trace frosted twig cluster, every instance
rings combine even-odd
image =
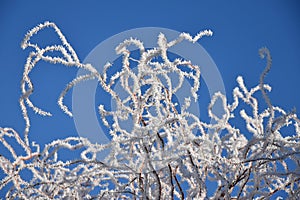
[[[0,190],[8,189],[5,198],[12,199],[266,199],[283,193],[293,199],[300,198],[300,122],[294,111],[288,112],[272,104],[267,94],[272,88],[263,81],[271,66],[271,57],[267,48],[260,49],[260,55],[267,58],[267,65],[257,86],[248,89],[242,77],[237,78],[238,87],[233,90],[233,102],[228,104],[226,96],[217,91],[208,107],[208,113],[213,122],[205,122],[195,115],[189,112],[191,98],[182,99],[182,106],[173,101],[177,91],[181,89],[184,80],[189,79],[191,83],[190,96],[197,101],[200,84],[200,67],[184,59],[170,59],[168,49],[184,40],[195,43],[204,36],[212,35],[211,31],[205,30],[193,37],[186,33],[180,34],[176,40],[168,41],[163,33],[158,35],[157,48],[145,49],[141,40],[133,38],[124,41],[116,47],[116,53],[122,56],[122,66],[116,66],[108,62],[101,73],[91,65],[81,63],[74,50],[56,25],[50,22],[46,22],[37,26],[28,32],[22,44],[23,49],[30,47],[33,49],[26,61],[21,86],[22,94],[20,104],[26,124],[24,138],[11,128],[0,128],[0,145],[10,156],[0,155],[0,168],[5,174],[0,183]],[[111,110],[102,105],[98,107],[103,123],[110,129],[111,142],[105,145],[94,144],[86,138],[74,137],[53,141],[42,148],[33,141],[29,141],[30,121],[27,111],[28,107],[41,115],[52,115],[36,106],[29,97],[33,92],[33,85],[30,78],[30,73],[39,61],[61,64],[70,67],[84,68],[87,73],[71,81],[59,96],[58,103],[60,107],[67,115],[72,116],[70,109],[63,103],[64,97],[71,88],[82,81],[96,79],[104,90],[109,93],[116,104],[116,109]],[[33,35],[46,28],[53,28],[63,44],[43,48],[30,42]],[[222,101],[223,115],[219,116],[212,111],[217,101]],[[68,150],[75,155],[69,160],[60,159],[59,153]],[[129,49],[132,44],[139,49],[139,58],[133,58]],[[105,160],[97,160],[97,154],[109,149],[109,153]],[[233,121],[237,114],[244,120],[242,124],[234,124]],[[125,94],[120,95],[114,87],[119,82]],[[283,128],[294,124],[293,132],[286,134]],[[47,52],[58,51],[63,57],[48,56]],[[131,129],[121,126],[123,121],[130,121]],[[117,72],[109,73],[113,67],[118,67]],[[262,93],[263,99],[256,97],[258,92]],[[262,111],[259,106],[268,106]],[[244,128],[237,128],[243,124]],[[176,79],[172,78],[175,73]]]

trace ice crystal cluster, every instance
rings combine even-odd
[[[237,86],[233,91],[233,102],[228,102],[226,97],[219,92],[214,95],[208,107],[208,112],[211,122],[205,122],[188,111],[190,102],[198,98],[197,92],[200,88],[200,67],[184,59],[169,59],[167,49],[185,40],[195,43],[204,36],[212,35],[211,30],[205,30],[193,37],[186,33],[180,34],[176,40],[168,41],[163,33],[159,34],[156,48],[145,49],[142,42],[133,38],[124,41],[116,47],[116,53],[122,56],[122,64],[114,75],[106,72],[114,65],[108,63],[102,72],[98,72],[91,64],[84,64],[78,58],[75,52],[55,23],[45,22],[30,30],[26,35],[21,46],[32,50],[26,61],[21,86],[22,93],[20,104],[26,127],[23,135],[11,128],[0,128],[0,146],[10,152],[9,156],[0,155],[0,168],[4,174],[0,183],[0,190],[7,188],[6,199],[266,199],[284,194],[293,199],[300,198],[300,123],[295,112],[287,112],[272,104],[267,94],[272,88],[263,81],[271,66],[271,55],[265,47],[260,50],[260,55],[266,58],[267,65],[261,76],[259,84],[251,88],[247,88],[242,77],[237,77]],[[95,144],[85,138],[73,137],[56,140],[42,147],[29,139],[30,129],[30,119],[27,110],[32,109],[39,115],[52,115],[33,104],[30,97],[33,92],[33,84],[30,78],[30,73],[39,61],[86,69],[86,74],[76,78],[68,84],[59,97],[58,104],[67,115],[72,116],[72,112],[63,102],[65,96],[71,88],[80,82],[95,79],[116,103],[116,110],[108,110],[105,105],[99,105],[98,109],[103,123],[110,129],[111,142],[107,144]],[[63,44],[43,47],[31,43],[31,36],[46,28],[53,28]],[[191,80],[190,98],[185,98],[180,108],[173,100],[173,96],[181,87],[185,78]],[[81,151],[80,156],[66,161],[60,160],[58,154],[62,151]],[[215,114],[212,108],[217,101],[222,101],[223,116]],[[137,46],[140,54],[139,59],[133,58],[127,47],[131,45]],[[243,120],[244,129],[240,129],[231,121],[237,113]],[[131,118],[133,123],[130,131],[120,126],[121,121]],[[117,81],[128,96],[121,96],[113,89]],[[106,149],[110,150],[105,160],[98,160],[96,155]],[[284,135],[282,127],[295,126],[291,133]],[[49,56],[48,52],[59,52],[62,56]],[[168,75],[176,74],[178,78],[176,82]],[[259,100],[254,94],[261,93],[263,97]],[[135,63],[137,70],[132,70],[131,63]],[[19,146],[11,145],[13,139]],[[265,105],[264,109],[259,109],[259,105]]]

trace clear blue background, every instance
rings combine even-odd
[[[136,1],[64,1],[15,1],[1,0],[0,5],[0,92],[0,127],[11,127],[22,133],[24,128],[24,124],[18,102],[21,93],[19,88],[24,66],[29,50],[23,51],[20,47],[20,43],[27,31],[38,24],[47,20],[55,22],[61,29],[75,50],[82,61],[97,44],[111,36],[129,29],[150,26],[167,28],[182,32],[187,32],[194,34],[203,29],[212,29],[214,33],[213,37],[200,40],[201,44],[211,56],[217,65],[224,81],[228,97],[230,98],[232,89],[237,85],[235,80],[238,75],[243,75],[247,86],[253,86],[258,83],[260,74],[266,63],[260,59],[257,52],[259,48],[265,46],[270,49],[273,59],[272,71],[267,75],[266,82],[272,86],[273,90],[270,95],[273,104],[281,106],[285,109],[290,110],[295,107],[300,110],[300,96],[299,92],[300,80],[300,2],[295,0],[243,1],[180,1],[176,0],[170,1]],[[61,91],[69,81],[75,77],[77,70],[64,67],[45,64],[41,65],[32,72],[32,79],[36,86],[32,100],[38,106],[52,112],[54,116],[50,118],[37,116],[30,111],[32,122],[30,138],[41,143],[47,143],[53,139],[76,135],[76,131],[73,120],[64,114],[58,107],[56,101]],[[55,42],[55,35],[48,34],[39,36],[47,42]],[[71,105],[70,94],[66,100],[66,104]]]

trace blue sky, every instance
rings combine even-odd
[[[45,21],[53,21],[59,26],[82,61],[94,47],[111,36],[130,29],[144,27],[160,27],[195,34],[200,30],[207,29],[213,30],[214,34],[212,38],[205,38],[199,42],[210,55],[216,64],[222,76],[228,97],[230,98],[232,89],[236,86],[236,76],[243,75],[247,86],[255,86],[265,65],[258,55],[258,49],[265,46],[270,49],[273,60],[272,71],[266,76],[266,82],[272,86],[273,90],[270,95],[272,102],[288,110],[296,107],[298,115],[300,114],[300,95],[299,91],[300,81],[299,77],[300,73],[300,5],[298,1],[294,0],[281,1],[277,0],[261,1],[209,1],[160,1],[156,0],[152,1],[119,1],[111,0],[106,2],[102,1],[24,1],[15,1],[1,0],[0,5],[0,57],[1,61],[0,68],[1,72],[0,87],[1,91],[0,106],[0,127],[11,127],[22,133],[24,126],[18,102],[21,93],[19,87],[25,61],[29,51],[20,49],[20,43],[28,30],[36,25]],[[64,114],[58,107],[56,101],[61,91],[69,81],[76,76],[77,70],[60,66],[42,65],[32,72],[32,78],[36,86],[32,100],[39,106],[54,113],[52,118],[36,116],[30,111],[32,122],[30,138],[45,144],[55,138],[62,138],[76,134],[76,130],[73,120]],[[53,41],[52,35],[41,36],[47,42]],[[69,95],[66,100],[67,104],[71,105],[71,99]]]

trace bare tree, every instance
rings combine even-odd
[[[267,65],[261,76],[259,85],[248,89],[241,76],[237,78],[238,87],[233,90],[233,102],[229,103],[224,95],[218,92],[213,96],[208,107],[208,112],[211,122],[204,122],[188,111],[191,100],[197,100],[197,92],[200,87],[200,68],[189,61],[181,59],[170,60],[167,53],[169,48],[185,40],[195,43],[204,36],[212,35],[211,30],[205,30],[193,37],[186,33],[180,34],[177,39],[170,41],[161,33],[158,37],[158,47],[151,49],[145,49],[142,42],[137,39],[129,38],[116,47],[116,53],[122,55],[123,59],[119,71],[112,75],[107,72],[112,66],[109,62],[100,74],[91,64],[83,64],[78,58],[76,53],[55,24],[50,22],[45,22],[30,30],[22,43],[22,48],[32,48],[25,65],[21,85],[22,93],[20,104],[26,124],[23,138],[13,128],[0,128],[0,138],[2,147],[11,152],[9,157],[0,156],[0,166],[5,175],[0,184],[0,190],[8,184],[13,184],[4,198],[11,199],[268,199],[283,191],[292,199],[300,198],[300,122],[296,115],[295,111],[287,112],[277,106],[273,106],[267,94],[272,88],[263,81],[271,66],[271,57],[267,48],[260,49],[261,58],[266,58]],[[49,116],[52,114],[33,105],[30,97],[33,92],[33,85],[29,75],[39,61],[86,69],[86,74],[76,78],[68,84],[59,97],[58,104],[66,114],[72,116],[72,113],[63,102],[64,97],[71,88],[80,82],[92,79],[97,80],[103,89],[110,94],[116,103],[116,110],[109,110],[103,105],[98,106],[103,123],[109,128],[112,139],[109,144],[95,144],[85,138],[73,137],[53,141],[43,147],[28,138],[30,130],[30,119],[27,112],[28,108],[33,109],[37,114]],[[32,36],[45,28],[53,28],[62,41],[62,45],[54,45],[43,48],[30,42]],[[184,78],[190,79],[192,83],[190,94],[191,98],[186,98],[180,108],[172,99],[176,91],[180,89]],[[67,161],[58,160],[58,153],[62,150],[81,151],[80,157]],[[243,131],[230,121],[238,111],[245,124]],[[132,58],[128,49],[129,45],[135,45],[140,51],[140,59]],[[114,89],[114,85],[119,80],[127,96],[122,98]],[[223,116],[218,116],[212,109],[218,100],[222,102]],[[129,118],[133,121],[132,130],[128,131],[119,124]],[[105,160],[97,160],[97,154],[109,148],[109,153]],[[295,130],[287,136],[282,132],[282,128],[292,124]],[[215,183],[214,193],[209,196],[208,191],[211,183]],[[170,78],[169,73],[175,73],[179,81],[175,82]],[[61,57],[50,56],[47,52],[60,52]],[[23,170],[32,175],[30,179],[22,177]],[[255,96],[259,91],[263,97],[262,102]],[[10,142],[13,138],[19,146],[14,146]],[[137,71],[132,70],[131,63],[135,63]],[[259,110],[259,104],[267,107],[263,110]],[[15,149],[23,149],[21,153]],[[114,120],[107,120],[108,116]]]

